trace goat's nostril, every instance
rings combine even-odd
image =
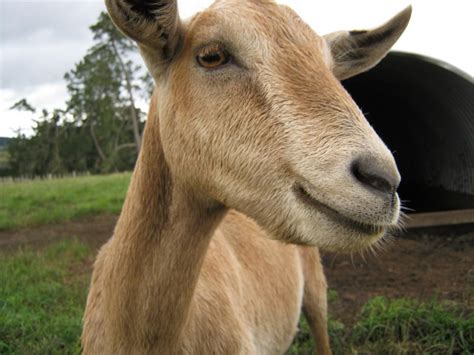
[[[367,159],[361,159],[355,161],[352,165],[352,173],[357,180],[364,185],[368,186],[378,191],[385,193],[393,193],[397,190],[399,183],[399,179],[398,175],[391,174],[391,172],[386,170],[381,169],[374,161]]]

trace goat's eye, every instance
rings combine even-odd
[[[229,53],[223,49],[218,47],[214,46],[212,47],[205,48],[197,55],[196,60],[200,66],[209,69],[214,69],[218,67],[228,63],[230,59]]]

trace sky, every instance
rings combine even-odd
[[[89,26],[95,23],[100,12],[106,10],[102,0],[0,0],[0,136],[15,137],[19,129],[24,134],[30,134],[33,123],[31,114],[9,110],[12,105],[21,98],[25,98],[38,109],[62,108],[67,97],[66,85],[63,76],[85,55],[87,50],[93,43]],[[317,0],[281,0],[277,2],[289,5],[320,35],[339,30],[361,29],[375,27],[383,23],[410,4],[414,7],[410,25],[393,49],[422,54],[443,60],[461,69],[470,75],[474,75],[474,47],[472,40],[474,29],[472,18],[474,11],[474,1],[469,0]],[[183,0],[178,2],[181,17],[186,18],[212,4],[211,0]]]

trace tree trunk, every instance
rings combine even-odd
[[[89,125],[90,129],[90,133],[95,147],[103,163],[104,162],[106,161],[106,157],[97,139],[93,125],[95,123],[91,122]]]
[[[131,105],[130,108],[130,117],[132,124],[134,138],[136,146],[137,154],[139,153],[141,145],[141,136],[139,126],[139,118],[136,111],[135,106],[135,102],[133,94],[131,79],[129,75],[126,67],[118,50],[114,41],[112,39],[112,46],[123,72],[126,84],[126,89],[128,93],[130,100]]]

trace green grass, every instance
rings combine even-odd
[[[74,241],[69,241],[55,244],[42,251],[20,251],[13,255],[0,255],[0,354],[67,354],[78,353],[80,348],[79,337],[81,330],[81,321],[89,277],[88,270],[84,268],[85,261],[90,255],[89,249],[84,245]]]
[[[77,354],[80,350],[81,320],[85,302],[89,280],[89,266],[93,256],[92,250],[77,241],[59,242],[39,251],[28,250],[0,255],[0,354]],[[439,301],[421,302],[408,299],[397,299],[391,300],[381,297],[375,297],[366,304],[354,324],[346,325],[334,319],[329,320],[329,331],[334,354],[472,354],[474,349],[474,316],[458,304]],[[306,322],[303,318],[300,323],[300,330],[287,354],[309,354],[314,347]],[[330,292],[330,302],[337,302],[336,292]]]
[[[332,349],[335,354],[463,354],[468,355],[474,353],[474,314],[458,303],[438,301],[434,299],[430,302],[422,302],[410,299],[396,299],[392,300],[382,297],[373,297],[363,308],[355,324],[348,326],[332,319],[329,320],[329,331]],[[294,343],[287,354],[308,354],[314,345],[309,332],[309,328],[303,318],[300,322],[300,328]]]
[[[14,229],[19,227],[59,222],[89,215],[109,213],[116,214],[120,212],[130,178],[130,173],[101,176],[75,177],[47,180],[35,180],[20,182],[8,182],[0,183],[0,230]]]
[[[359,345],[374,344],[370,347],[381,352],[400,351],[415,353],[471,354],[474,350],[474,314],[469,315],[465,309],[456,303],[434,301],[422,303],[407,299],[388,300],[382,297],[375,297],[363,308],[361,318],[353,329],[353,335],[354,343]]]

